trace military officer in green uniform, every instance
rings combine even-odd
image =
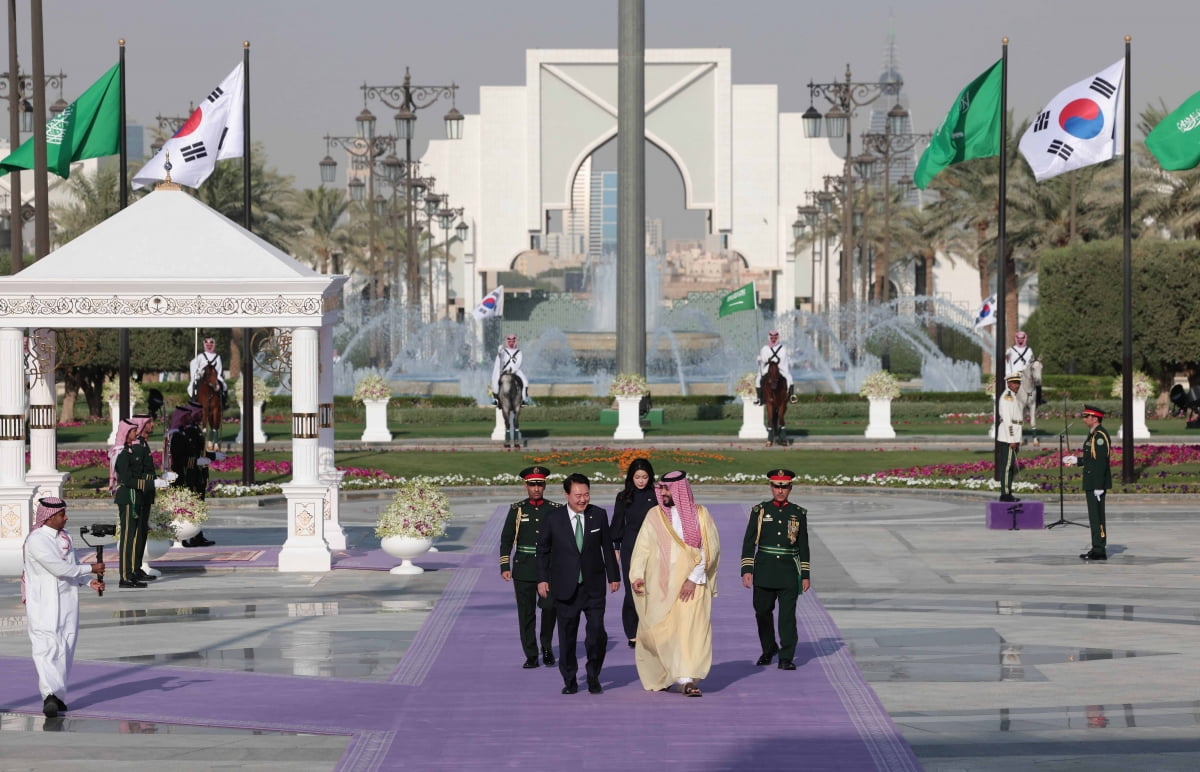
[[[762,653],[755,665],[768,666],[775,654],[779,655],[778,669],[795,670],[794,656],[797,643],[796,606],[799,594],[810,589],[810,558],[807,528],[807,510],[788,501],[795,473],[785,469],[775,469],[768,473],[772,491],[772,500],[755,505],[752,509],[743,542],[741,570],[744,587],[753,589],[753,604]],[[778,626],[780,643],[776,644],[773,614],[776,601],[779,605]]]
[[[1107,540],[1105,507],[1107,492],[1112,486],[1111,469],[1109,463],[1111,440],[1101,423],[1106,413],[1096,407],[1085,405],[1082,414],[1082,420],[1089,429],[1089,435],[1077,456],[1068,456],[1062,460],[1068,465],[1080,464],[1083,468],[1082,485],[1085,494],[1091,532],[1091,549],[1079,556],[1084,560],[1107,560],[1106,545]]]
[[[501,535],[499,567],[502,579],[514,583],[521,643],[526,657],[523,668],[538,668],[539,638],[542,662],[548,666],[556,665],[556,660],[552,650],[556,616],[553,600],[539,598],[537,592],[536,546],[543,519],[560,504],[544,499],[548,468],[534,465],[521,471],[528,497],[510,506]],[[542,609],[539,635],[535,636],[536,606]]]

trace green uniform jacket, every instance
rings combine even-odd
[[[1112,478],[1109,458],[1111,443],[1109,436],[1102,425],[1097,425],[1084,443],[1078,456],[1083,470],[1082,487],[1083,491],[1106,490],[1112,488]]]
[[[780,507],[771,500],[755,505],[752,509],[743,542],[741,574],[752,573],[754,586],[770,589],[781,589],[799,585],[797,574],[801,580],[810,578],[810,556],[807,529],[807,510],[790,502]]]
[[[551,510],[562,505],[548,500],[542,500],[541,505],[533,506],[527,498],[511,505],[503,527],[501,537],[499,567],[501,572],[511,571],[514,579],[537,582],[536,546],[543,519]],[[515,545],[516,554],[509,563]]]
[[[135,442],[131,445],[126,445],[120,452],[115,463],[116,476],[119,486],[130,491],[136,491],[140,494],[137,498],[152,498],[154,490],[153,481],[156,475],[153,458],[147,445]]]

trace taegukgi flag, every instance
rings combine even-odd
[[[133,178],[133,188],[139,188],[167,178],[166,164],[169,156],[171,178],[173,182],[196,189],[213,171],[217,160],[243,156],[244,119],[243,100],[243,66],[240,62],[224,81],[207,96],[157,154],[139,170]]]
[[[1072,85],[1055,96],[1043,111],[1038,114],[1020,141],[1019,148],[1038,181],[1114,158],[1122,141],[1124,62],[1123,58],[1100,73]]]
[[[1145,144],[1164,170],[1185,170],[1195,168],[1200,162],[1200,92],[1197,92],[1174,111],[1162,119],[1146,137]]]
[[[475,319],[484,319],[496,316],[503,316],[503,287],[501,284],[491,291],[472,312]]]
[[[732,313],[743,310],[751,310],[756,308],[756,296],[754,283],[750,282],[743,286],[730,292],[722,298],[719,309],[719,318]]]
[[[974,329],[978,330],[988,325],[995,324],[997,320],[995,312],[998,300],[996,295],[994,294],[984,300],[975,320]]]
[[[61,113],[47,121],[46,128],[47,166],[49,171],[62,178],[69,178],[71,162],[113,155],[120,152],[119,140],[122,124],[120,106],[120,63],[117,63]],[[34,139],[30,138],[0,162],[0,177],[12,170],[34,169]]]

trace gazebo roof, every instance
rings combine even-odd
[[[320,326],[322,314],[336,305],[338,290],[347,277],[319,274],[181,190],[158,189],[12,277],[0,279],[0,326],[39,327]]]

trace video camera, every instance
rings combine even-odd
[[[97,538],[111,538],[116,536],[116,524],[97,523],[90,526],[82,526],[80,529],[81,536],[91,535]]]
[[[1173,417],[1187,414],[1186,429],[1200,429],[1200,386],[1194,386],[1187,390],[1182,384],[1175,384],[1169,394],[1169,399],[1175,408],[1172,412]]]

